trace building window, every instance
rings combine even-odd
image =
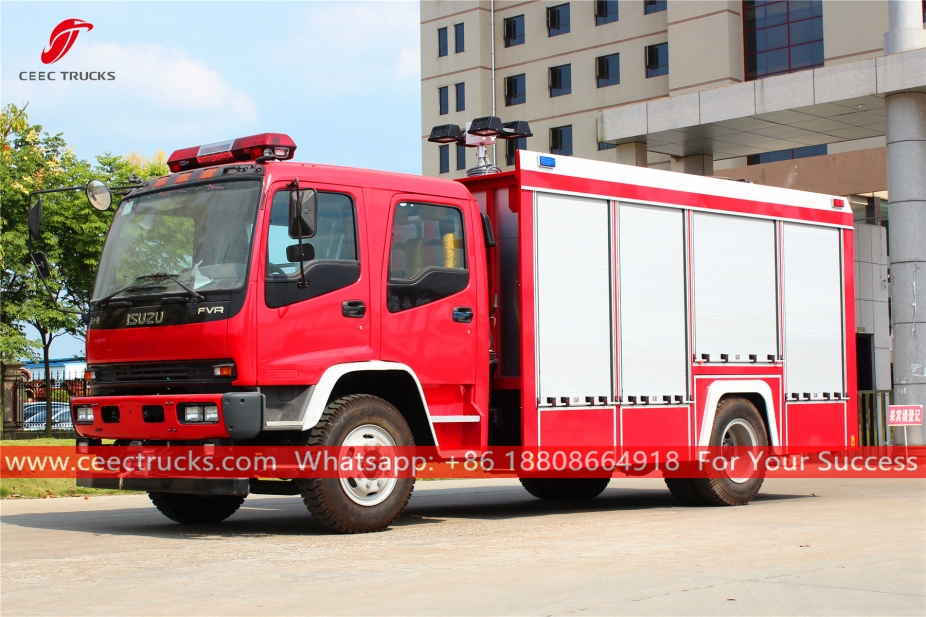
[[[449,113],[449,87],[438,87],[439,99],[439,115],[445,115]]]
[[[456,111],[465,111],[465,83],[460,83],[455,85]]]
[[[602,25],[618,21],[618,0],[597,0],[595,3],[595,10],[596,26]]]
[[[466,153],[467,147],[461,144],[456,144],[456,170],[466,170]]]
[[[549,82],[550,96],[555,97],[571,94],[571,65],[568,64],[549,68]]]
[[[824,66],[822,0],[792,1],[744,0],[745,78],[750,80]]]
[[[515,164],[516,154],[516,150],[526,150],[527,148],[526,142],[528,138],[519,138],[513,139],[506,140],[506,163],[509,167]]]
[[[464,23],[454,24],[455,48],[455,53],[460,53],[464,52],[465,48]]]
[[[747,165],[753,165],[788,160],[817,156],[827,155],[827,144],[810,146],[799,148],[765,153],[747,156]]]
[[[504,19],[504,39],[505,47],[509,47],[524,44],[525,40],[525,34],[524,15],[521,15]]]
[[[668,10],[667,9],[667,0],[645,0],[644,4],[645,10],[645,14],[651,14]]]
[[[552,128],[550,132],[550,151],[552,154],[573,155],[572,134],[572,125]]]
[[[565,34],[570,32],[570,6],[568,3],[547,8],[547,16],[548,36],[551,37]]]
[[[449,172],[449,145],[445,144],[439,146],[439,173],[443,174]]]
[[[669,64],[668,43],[663,43],[645,47],[645,56],[646,78],[669,74]]]
[[[596,58],[596,67],[597,87],[600,88],[620,84],[619,54],[612,54]]]
[[[448,55],[448,34],[446,26],[445,28],[439,28],[437,32],[438,32],[438,53],[439,57],[443,57]]]
[[[598,142],[598,150],[600,151],[614,149],[616,148],[616,144],[612,143],[604,142]]]
[[[505,78],[505,96],[506,106],[518,105],[526,102],[526,78],[525,74],[510,76]]]

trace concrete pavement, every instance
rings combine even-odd
[[[769,480],[752,505],[735,508],[685,508],[672,498],[660,480],[614,480],[600,498],[581,506],[537,501],[511,480],[419,482],[406,515],[387,532],[360,536],[331,536],[310,518],[298,498],[252,496],[228,522],[205,528],[182,527],[161,516],[143,495],[0,502],[0,609],[5,615],[324,614],[351,615],[615,614],[728,615],[926,615],[926,482],[894,480]]]

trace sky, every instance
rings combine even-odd
[[[268,131],[290,134],[297,145],[296,160],[414,173],[421,173],[419,2],[0,2],[0,104],[28,105],[29,120],[53,134],[61,133],[79,157],[90,160],[101,153],[148,155]],[[81,30],[69,52],[58,62],[45,66],[40,59],[55,26],[69,17],[92,23],[93,30]],[[20,80],[21,71],[114,71],[115,80],[105,81],[45,81]],[[53,358],[83,354],[83,342],[67,337],[52,344]]]

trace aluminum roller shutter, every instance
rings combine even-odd
[[[538,395],[543,406],[551,396],[559,403],[561,397],[578,398],[583,405],[587,396],[613,398],[612,301],[609,201],[537,193],[536,209],[536,288]]]
[[[685,281],[684,264],[683,211],[669,208],[630,205],[622,203],[618,206],[620,331],[618,342],[620,353],[619,370],[623,400],[627,402],[629,396],[657,397],[660,403],[663,396],[685,396],[687,392],[687,366]]]
[[[784,303],[785,346],[784,350],[786,393],[797,393],[803,398],[806,392],[816,399],[823,393],[843,393],[842,276],[841,278],[839,231],[834,229],[787,223],[783,225]]]
[[[768,355],[774,361],[778,353],[775,230],[775,222],[727,215],[694,212],[691,216],[693,268],[695,355],[710,354],[710,361],[720,361],[720,354],[727,354],[730,362],[749,362],[749,354],[756,355],[759,362],[769,362]]]

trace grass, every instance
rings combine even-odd
[[[72,478],[1,478],[0,483],[0,499],[73,497],[99,495],[126,494],[136,494],[135,492],[106,489],[95,489],[76,486],[76,480]],[[9,446],[75,446],[75,439],[40,438],[27,440],[0,440],[0,448],[5,448]]]

